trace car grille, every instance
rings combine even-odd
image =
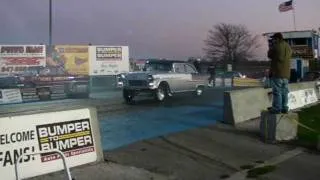
[[[147,84],[147,82],[143,80],[129,80],[128,83],[129,81],[129,86],[146,86]]]

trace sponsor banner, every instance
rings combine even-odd
[[[89,73],[89,50],[88,46],[74,45],[56,45],[58,46],[54,46],[53,50],[52,57],[47,59],[47,64],[50,66],[54,66],[58,67],[68,74],[73,75],[88,75]]]
[[[90,46],[90,75],[116,75],[121,73],[125,73],[129,72],[129,50],[128,46]]]
[[[90,152],[94,152],[94,147],[93,138],[91,133],[90,123],[89,119],[81,119],[75,121],[63,122],[48,124],[36,126],[36,130],[38,137],[38,141],[40,150],[58,149],[63,151],[66,157],[69,157]],[[53,161],[61,158],[55,153],[41,154],[41,162]]]
[[[0,45],[0,57],[45,57],[46,55],[46,49],[45,45]]]
[[[21,94],[20,89],[0,89],[0,104],[5,104],[16,103],[20,103],[22,102],[22,98]]]
[[[62,151],[65,154],[68,166],[73,167],[97,161],[97,156],[94,139],[92,134],[92,130],[89,109],[80,109],[78,110],[74,110],[58,112],[38,114],[1,118],[0,119],[1,128],[0,131],[0,173],[3,179],[10,180],[15,179],[14,166],[19,156],[23,153],[36,153],[42,151],[46,151],[49,153],[37,155],[29,155],[24,157],[19,163],[19,173],[23,178],[27,178],[58,171],[63,169],[63,164],[60,156],[56,153],[51,153],[47,151],[54,149]]]
[[[45,66],[46,64],[46,49],[45,45],[3,45],[1,46],[0,47],[0,73],[19,73],[17,74],[24,72],[27,68],[32,67],[36,67]]]
[[[96,60],[99,61],[107,61],[111,60],[112,61],[117,60],[121,61],[122,59],[122,47],[105,47],[100,46],[96,47]]]
[[[289,92],[288,99],[288,105],[290,110],[297,109],[305,106],[308,105],[316,103],[318,100],[315,90],[316,89],[310,88],[312,89],[307,89],[295,91]]]

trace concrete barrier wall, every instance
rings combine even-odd
[[[3,117],[0,118],[0,123],[1,127],[0,132],[0,169],[1,179],[11,180],[15,180],[15,163],[21,154],[27,154],[19,164],[18,172],[20,177],[24,179],[54,172],[59,171],[63,169],[63,163],[59,156],[55,153],[50,153],[31,155],[29,154],[37,153],[54,149],[60,150],[66,157],[66,162],[69,167],[74,167],[95,162],[103,161],[103,152],[101,142],[100,130],[97,117],[97,113],[95,108],[71,109],[62,111],[23,115]]]
[[[260,79],[242,78],[230,78],[219,77],[215,78],[215,86],[218,87],[263,87],[264,84],[263,83]]]
[[[238,123],[243,122],[247,120],[255,118],[260,116],[260,114],[261,110],[265,109],[269,106],[271,101],[269,98],[268,94],[268,90],[263,88],[247,88],[249,89],[245,89],[230,91],[228,91],[224,93],[224,120],[226,123],[234,125]]]
[[[224,94],[224,121],[229,124],[235,125],[239,123],[260,117],[261,110],[265,110],[272,105],[272,90],[263,88],[249,88],[247,89],[236,90],[230,91],[226,91]],[[289,85],[290,93],[299,90],[314,89],[319,100],[319,92],[317,87],[316,89],[316,82],[305,82],[303,83],[295,83]]]
[[[244,78],[233,78],[233,87],[263,87],[264,84],[263,83],[260,79]]]

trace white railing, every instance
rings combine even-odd
[[[68,180],[73,180],[71,174],[69,167],[67,166],[66,159],[65,155],[59,150],[51,150],[49,151],[43,151],[35,153],[26,154],[22,154],[17,160],[15,164],[15,168],[16,180],[21,180],[21,178],[20,178],[18,169],[19,163],[24,156],[36,155],[39,154],[50,153],[54,152],[59,154],[62,159],[64,167],[64,169],[66,172],[66,173]]]

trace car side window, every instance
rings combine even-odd
[[[196,73],[197,72],[192,66],[188,64],[184,64],[185,72],[189,74],[192,73]]]
[[[183,64],[179,63],[175,63],[177,64],[174,64],[174,71],[177,73],[184,73],[185,72]]]

